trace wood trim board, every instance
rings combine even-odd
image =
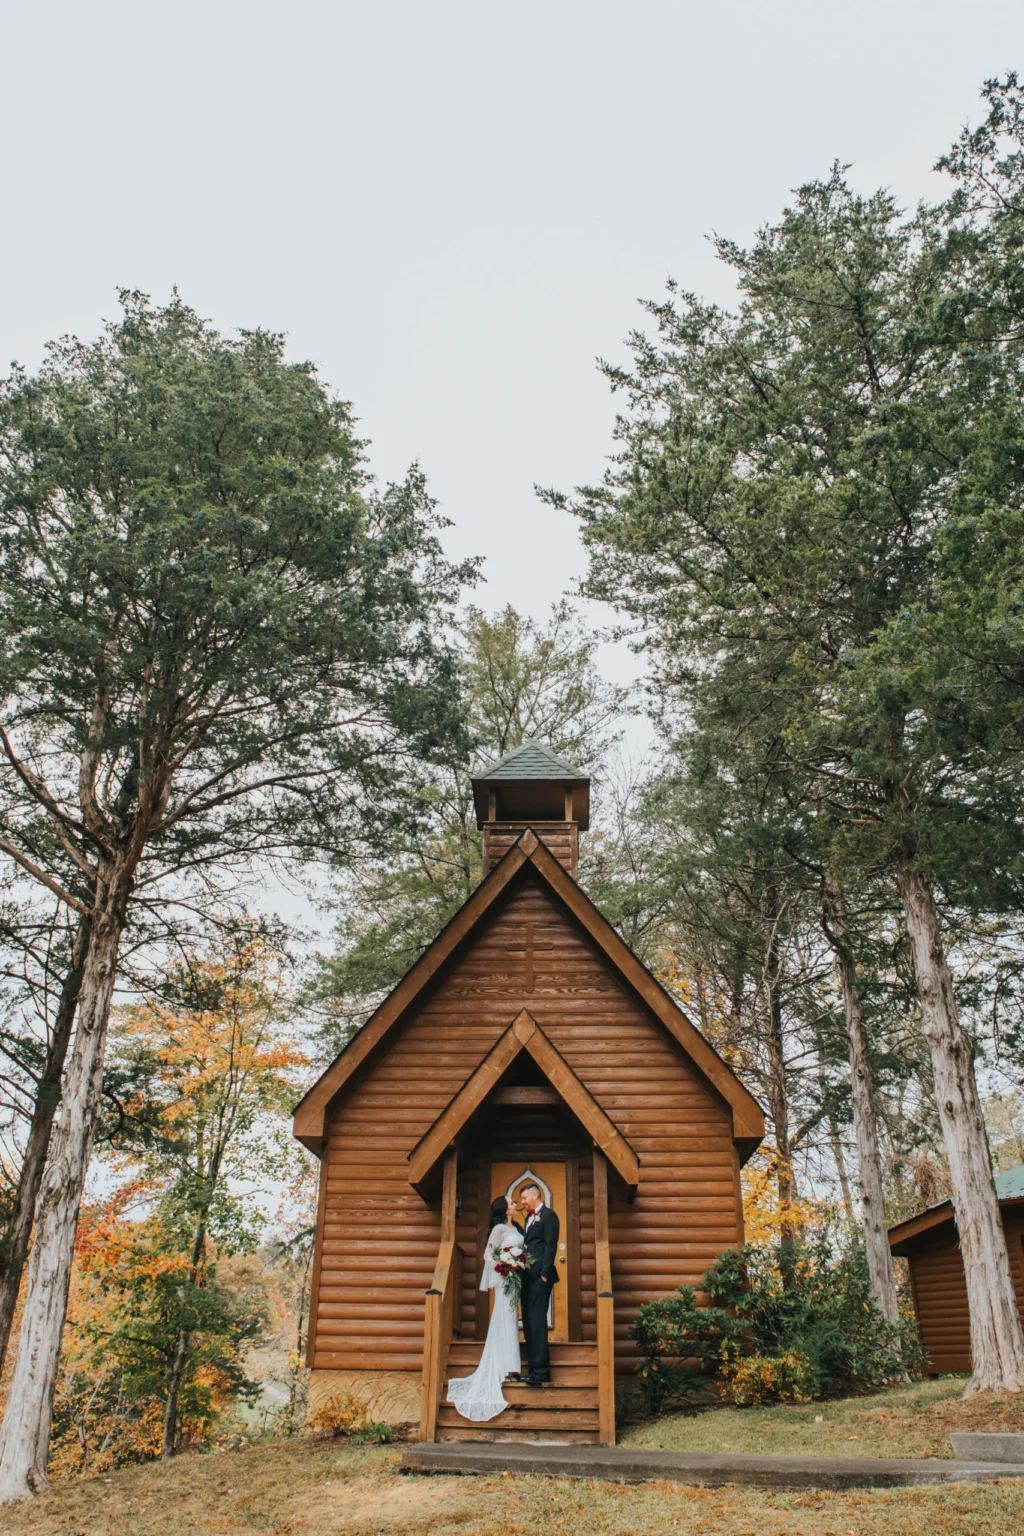
[[[439,1162],[456,1137],[487,1098],[508,1066],[523,1049],[528,1052],[561,1098],[614,1167],[626,1186],[629,1198],[634,1198],[639,1178],[639,1160],[632,1147],[527,1011],[522,1010],[458,1093],[408,1155],[409,1181],[422,1195]]]

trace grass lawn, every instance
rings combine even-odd
[[[623,1443],[651,1449],[710,1452],[887,1457],[952,1457],[949,1433],[961,1431],[1007,1431],[1024,1433],[1024,1400],[983,1393],[965,1401],[962,1396],[967,1377],[947,1377],[864,1397],[763,1409],[717,1408],[667,1416],[624,1433]]]
[[[245,1450],[128,1469],[100,1479],[57,1485],[33,1502],[0,1510],[0,1536],[267,1536],[450,1536],[658,1536],[975,1536],[1017,1536],[1024,1527],[1024,1488],[1012,1482],[981,1486],[850,1493],[771,1494],[741,1490],[702,1490],[666,1483],[631,1486],[543,1478],[412,1476],[396,1472],[401,1451],[300,1440],[259,1443]]]

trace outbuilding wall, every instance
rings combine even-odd
[[[922,1343],[929,1357],[929,1371],[941,1374],[967,1373],[971,1370],[970,1331],[965,1273],[955,1222],[949,1220],[922,1233],[906,1245],[916,1313]],[[1018,1305],[1024,1319],[1024,1209],[1017,1207],[1003,1207],[1003,1219]]]

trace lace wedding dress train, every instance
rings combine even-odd
[[[495,1289],[494,1304],[483,1352],[477,1370],[469,1376],[449,1380],[447,1399],[462,1417],[478,1422],[495,1417],[508,1406],[501,1390],[505,1376],[521,1371],[517,1308],[505,1294],[502,1278],[494,1273],[492,1250],[495,1246],[520,1246],[523,1238],[516,1227],[502,1224],[495,1227],[488,1236],[480,1290]]]

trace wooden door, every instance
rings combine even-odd
[[[578,1283],[569,1260],[570,1249],[567,1239],[566,1165],[564,1161],[544,1161],[530,1163],[516,1162],[497,1162],[491,1164],[491,1198],[515,1196],[517,1204],[521,1204],[520,1190],[530,1184],[539,1185],[545,1202],[560,1219],[559,1245],[556,1262],[560,1281],[554,1288],[553,1325],[549,1337],[552,1342],[568,1341],[569,1293],[571,1288]]]

